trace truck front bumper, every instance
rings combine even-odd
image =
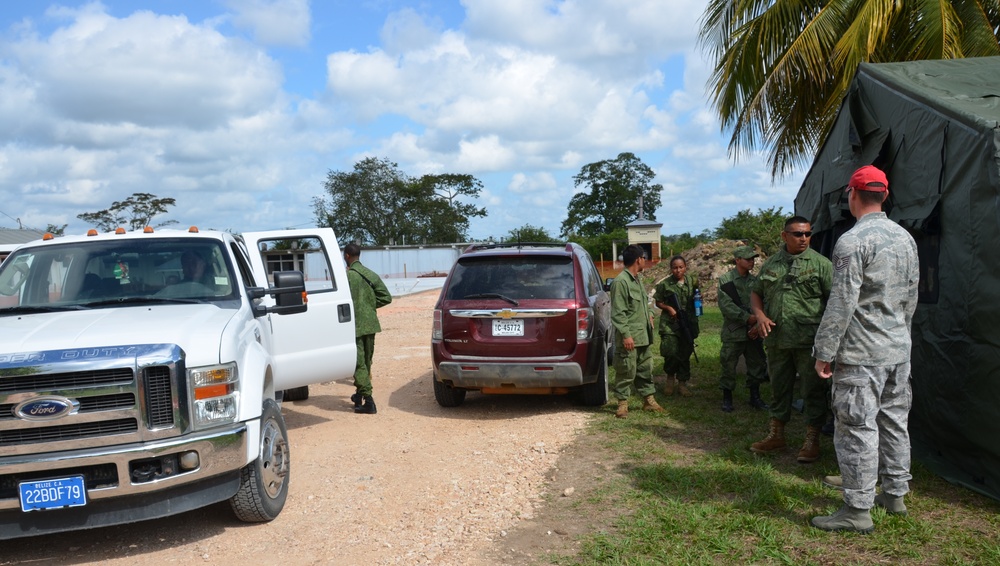
[[[237,492],[247,456],[247,424],[239,423],[223,429],[202,432],[175,439],[86,450],[0,457],[0,540],[12,538],[126,523],[180,513],[227,499]],[[80,507],[22,512],[17,487],[20,481],[64,478],[83,475],[87,486],[87,504]]]

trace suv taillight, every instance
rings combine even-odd
[[[442,319],[442,314],[440,309],[435,309],[433,312],[432,335],[432,340],[443,340]]]
[[[589,308],[581,308],[577,310],[577,340],[585,340],[589,338],[591,334],[591,325],[593,318],[593,309]]]

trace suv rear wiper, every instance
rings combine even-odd
[[[466,299],[487,298],[496,298],[501,299],[510,303],[516,306],[520,305],[518,301],[514,299],[498,293],[481,293],[475,294],[467,295],[462,298]]]

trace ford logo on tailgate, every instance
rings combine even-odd
[[[79,402],[67,398],[55,396],[46,396],[37,398],[21,403],[14,408],[15,415],[25,420],[40,421],[57,419],[76,412],[79,407]]]

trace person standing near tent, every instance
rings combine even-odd
[[[686,397],[692,395],[687,384],[691,377],[690,357],[694,354],[695,345],[694,340],[699,336],[699,327],[694,304],[695,291],[700,287],[696,276],[687,276],[687,263],[681,255],[675,255],[670,260],[671,275],[657,284],[654,293],[655,306],[661,310],[658,327],[658,332],[661,339],[660,352],[664,359],[664,370],[666,377],[663,395],[672,396],[676,390],[681,396]]]
[[[354,307],[357,355],[354,377],[356,392],[351,396],[355,413],[376,414],[377,408],[372,396],[371,368],[375,342],[375,334],[381,331],[376,309],[391,303],[392,297],[381,278],[374,272],[360,263],[361,247],[353,242],[344,247],[344,259],[348,267],[347,276]]]
[[[759,386],[767,380],[766,359],[763,346],[757,335],[756,320],[750,309],[750,296],[756,277],[752,272],[758,254],[753,247],[744,245],[734,249],[734,268],[718,277],[718,305],[723,316],[720,356],[721,370],[720,387],[723,392],[722,412],[730,412],[734,410],[732,393],[736,385],[736,371],[740,356],[744,357],[747,372],[746,381],[750,396],[749,403],[753,409],[768,409],[768,405],[760,398]]]
[[[828,384],[816,374],[811,350],[814,337],[831,290],[832,264],[828,259],[809,247],[812,232],[809,220],[799,215],[787,219],[781,237],[785,246],[763,263],[751,293],[751,309],[757,320],[757,332],[764,338],[772,397],[770,408],[769,434],[762,440],[751,445],[751,452],[768,455],[786,448],[784,425],[790,420],[797,373],[801,382],[807,428],[804,443],[797,455],[798,463],[812,463],[820,457],[820,429],[826,421]]]
[[[833,378],[833,404],[836,421],[834,442],[842,477],[844,505],[832,515],[813,517],[811,525],[827,531],[847,530],[868,533],[874,529],[869,509],[876,504],[891,514],[907,514],[903,496],[909,491],[910,455],[908,416],[912,401],[910,378],[911,325],[918,298],[919,264],[916,244],[908,232],[887,217],[880,207],[888,196],[888,180],[880,169],[869,165],[856,170],[847,187],[849,209],[858,222],[838,240],[833,253],[835,269],[831,296],[815,339],[813,353],[817,375],[825,379]],[[875,485],[881,475],[882,493],[876,496]]]

